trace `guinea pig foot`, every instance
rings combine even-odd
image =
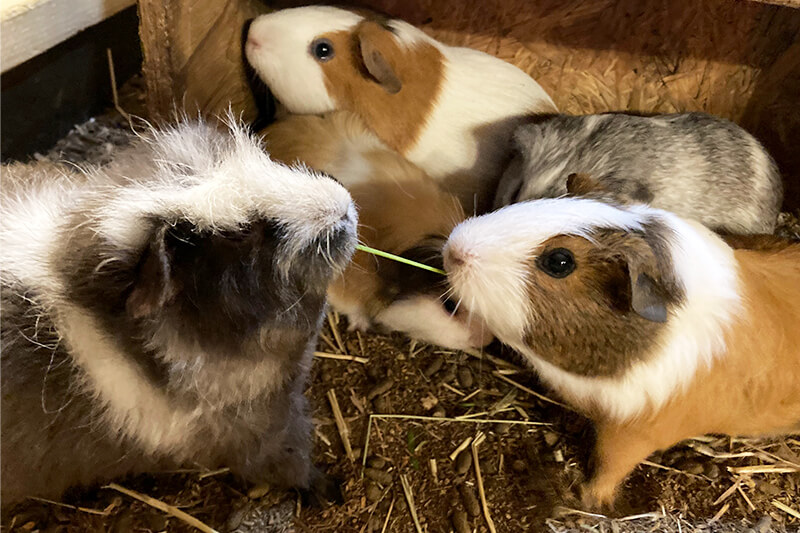
[[[609,487],[595,481],[591,481],[581,486],[581,497],[583,508],[588,511],[608,515],[614,512],[615,487]]]
[[[348,326],[347,331],[350,332],[358,331],[362,332],[366,332],[370,329],[371,325],[371,321],[366,315],[358,314],[347,314],[348,322]]]
[[[341,490],[342,480],[316,469],[312,472],[311,481],[308,489],[299,489],[302,505],[307,507],[320,508],[333,504],[341,506],[344,502],[344,497]]]

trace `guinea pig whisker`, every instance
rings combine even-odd
[[[462,296],[461,298],[459,298],[454,307],[452,312],[450,314],[450,318],[454,317],[461,305],[463,298]]]
[[[333,265],[333,262],[330,249],[330,231],[326,232],[326,256],[325,256],[327,260],[329,265]]]
[[[439,297],[440,301],[442,299],[446,299],[448,296],[454,292],[454,288],[452,287],[448,287]]]
[[[280,315],[279,316],[287,313],[290,311],[301,302],[308,292],[308,290],[306,290],[297,298],[295,302],[282,311],[278,313]]]

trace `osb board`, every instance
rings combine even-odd
[[[794,149],[800,140],[800,10],[762,3],[720,0],[360,0],[356,3],[375,6],[423,24],[423,29],[443,42],[484,50],[514,64],[531,74],[552,96],[562,111],[575,114],[616,110],[655,112],[702,110],[735,120],[757,135],[770,149],[786,175],[788,207],[800,208],[800,152]],[[153,110],[161,110],[173,98],[212,113],[226,109],[229,100],[250,119],[255,111],[247,93],[241,59],[240,27],[260,7],[252,0],[142,0],[143,36],[157,9],[164,10],[163,20],[169,18],[167,40],[162,33],[156,44],[144,43],[148,82]],[[149,48],[163,55],[166,42],[172,74],[165,76],[160,64],[148,62]],[[280,7],[304,2],[285,0],[271,3]]]

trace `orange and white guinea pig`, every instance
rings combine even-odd
[[[441,249],[450,231],[466,217],[457,199],[444,191],[421,170],[387,147],[353,113],[335,112],[324,115],[293,115],[263,130],[267,149],[273,158],[288,164],[302,164],[332,176],[348,189],[359,210],[359,239],[363,244],[442,268]],[[366,329],[374,325],[442,346],[459,349],[483,347],[494,339],[482,323],[454,300],[448,298],[448,287],[444,276],[358,251],[348,268],[329,285],[328,300],[335,309],[348,317],[351,328]]]
[[[636,465],[653,452],[699,434],[761,435],[800,431],[800,244],[769,237],[730,238],[732,245],[699,224],[645,205],[622,206],[590,198],[565,197],[517,203],[480,217],[469,219],[454,229],[444,249],[444,262],[454,293],[480,315],[499,339],[517,350],[556,392],[597,424],[596,470],[583,492],[588,506],[612,504],[616,488]]]
[[[399,19],[387,19],[363,10],[349,10],[326,6],[309,6],[281,10],[260,16],[251,23],[245,47],[247,60],[278,101],[291,113],[316,114],[337,110],[348,110],[357,114],[385,144],[425,170],[432,178],[457,195],[468,212],[489,209],[502,166],[510,151],[510,140],[515,127],[531,115],[556,113],[557,109],[552,100],[537,82],[520,69],[498,58],[476,50],[446,45],[428,36],[421,30]]]

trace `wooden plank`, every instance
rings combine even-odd
[[[255,118],[256,110],[249,93],[242,57],[242,29],[246,21],[266,10],[262,4],[254,0],[140,0],[139,7],[141,24],[140,32],[144,57],[143,69],[148,95],[148,110],[153,118],[169,119],[175,109],[195,115],[198,111],[205,115],[223,114],[230,107],[247,121]]]

